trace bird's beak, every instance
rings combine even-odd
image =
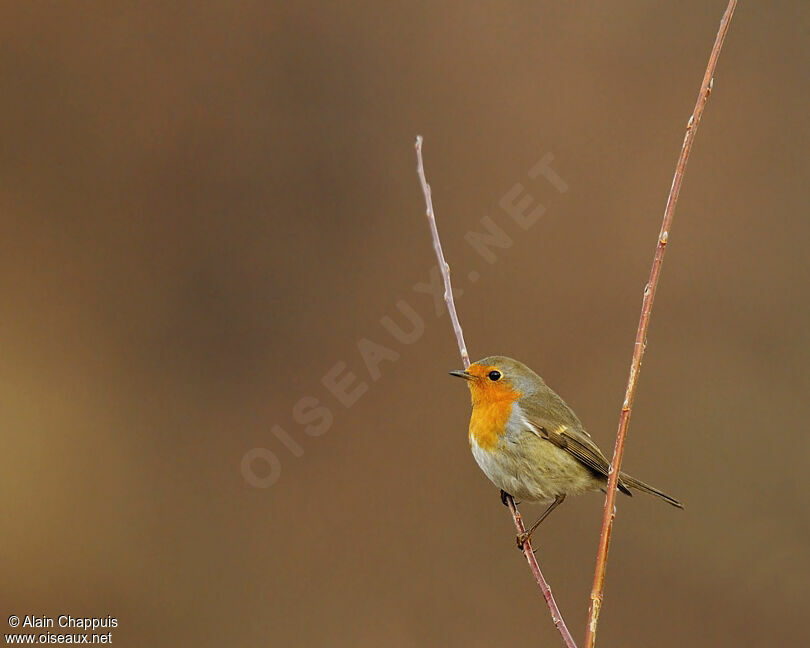
[[[461,378],[471,381],[476,379],[476,377],[465,370],[457,370],[449,372],[450,375]]]

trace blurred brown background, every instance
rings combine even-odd
[[[428,282],[434,261],[415,171],[414,136],[421,132],[444,246],[460,290],[459,312],[473,358],[500,352],[524,359],[566,398],[607,453],[612,447],[642,294],[672,172],[725,2],[519,3],[7,2],[0,12],[0,214],[2,497],[2,632],[9,614],[116,616],[115,644],[126,646],[501,646],[561,644],[514,540],[511,519],[468,452],[468,390],[446,374],[460,363],[447,318],[415,284]],[[742,2],[733,22],[682,192],[654,316],[625,461],[626,468],[684,500],[682,513],[642,495],[620,499],[599,638],[604,646],[768,646],[805,641],[810,559],[808,403],[808,98],[810,4]],[[567,503],[540,531],[540,560],[576,637],[582,636],[603,499],[594,494]],[[516,183],[547,211],[528,231],[521,230],[498,203]],[[463,237],[488,216],[513,241],[488,264]],[[368,390],[346,409],[320,381],[341,360]],[[292,410],[307,395],[318,399],[334,419],[325,435],[310,436]],[[415,343],[401,344],[380,322],[386,316],[408,329],[396,301],[404,300],[425,324]],[[372,379],[356,346],[364,337],[400,355]],[[243,474],[243,456],[258,446],[279,460],[280,476],[262,458],[250,464],[254,481],[279,477],[269,488],[254,488]],[[568,191],[527,173],[548,152]]]

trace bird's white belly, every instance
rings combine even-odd
[[[535,467],[528,465],[525,459],[514,453],[504,452],[501,448],[497,447],[492,451],[485,450],[478,445],[475,439],[471,439],[471,447],[474,458],[481,469],[495,486],[521,500],[534,501],[552,501],[558,493],[552,491],[538,479],[539,475]],[[502,440],[499,445],[507,442]]]
[[[536,502],[550,502],[560,495],[577,494],[598,489],[600,485],[592,473],[566,452],[550,445],[539,452],[537,444],[545,444],[549,442],[530,436],[523,438],[523,443],[505,438],[500,439],[496,447],[491,450],[487,450],[478,445],[474,437],[470,439],[473,456],[481,469],[496,486],[520,500]]]

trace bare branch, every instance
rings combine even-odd
[[[523,543],[523,551],[532,572],[540,588],[548,606],[554,623],[568,648],[576,648],[575,642],[564,621],[554,598],[550,587],[542,573],[528,539]],[[518,536],[526,532],[521,516],[511,495],[506,495],[507,504],[512,514]]]
[[[422,136],[417,136],[415,145],[417,157],[417,171],[425,198],[426,206],[426,214],[430,228],[435,252],[444,284],[444,297],[451,320],[453,329],[456,336],[464,369],[469,367],[470,361],[455,307],[450,276],[450,268],[444,256],[437,228],[432,202],[431,189],[425,177],[422,155]]]
[[[469,357],[464,340],[462,331],[455,308],[450,277],[450,269],[444,257],[437,228],[431,195],[431,190],[425,176],[422,155],[422,137],[417,135],[415,147],[417,158],[417,171],[425,198],[426,204],[426,212],[431,232],[434,248],[444,283],[444,296],[458,344],[464,368],[468,368],[470,364]],[[553,622],[562,636],[567,648],[576,648],[576,644],[566,626],[549,586],[540,569],[528,539],[523,545],[523,552],[551,613]],[[516,527],[518,534],[525,532],[525,528],[520,514],[511,495],[507,495],[506,499]]]
[[[606,565],[612,527],[615,516],[615,497],[627,431],[642,359],[646,345],[646,337],[654,298],[657,288],[664,256],[673,220],[675,208],[692,145],[712,87],[714,71],[737,1],[730,0],[722,19],[703,79],[695,107],[687,125],[681,152],[678,160],[659,235],[649,279],[644,291],[640,318],[636,335],[629,377],[621,411],[615,447],[609,475],[600,537],[599,542],[585,638],[585,648],[593,648],[603,596]]]

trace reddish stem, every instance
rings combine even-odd
[[[599,613],[602,605],[607,558],[612,527],[615,516],[615,500],[618,480],[628,426],[642,360],[646,345],[646,337],[654,298],[658,284],[665,251],[673,220],[675,208],[693,142],[711,90],[715,68],[737,1],[730,0],[722,19],[703,79],[693,113],[689,120],[666,206],[648,283],[644,290],[641,313],[636,336],[629,377],[620,416],[616,442],[608,480],[601,531],[599,542],[585,638],[585,648],[594,648]]]

